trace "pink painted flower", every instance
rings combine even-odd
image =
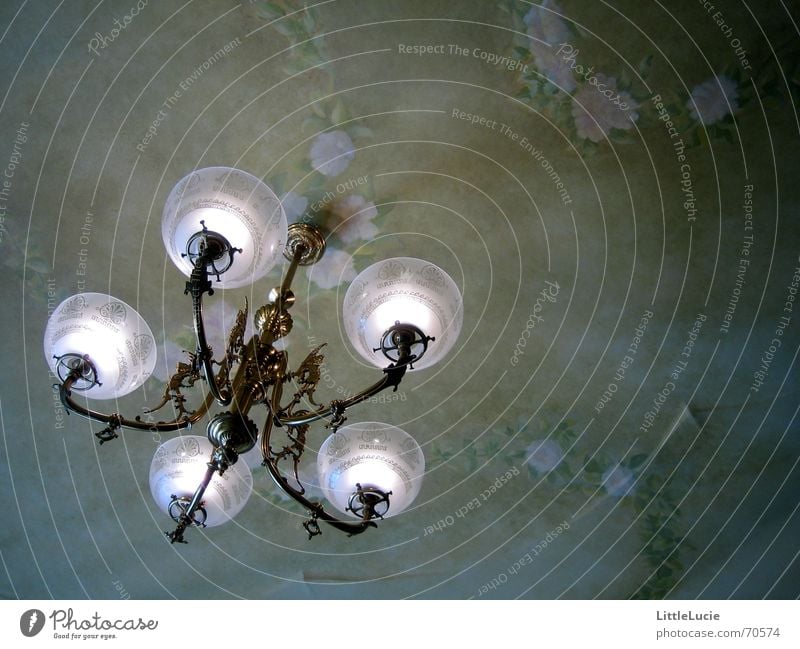
[[[716,75],[716,76],[694,87],[691,94],[691,99],[686,103],[692,117],[706,125],[712,124],[719,121],[731,113],[738,109],[738,89],[736,83],[726,75]]]
[[[533,5],[522,20],[528,26],[528,34],[534,38],[552,45],[567,41],[571,35],[567,23],[557,14],[563,14],[561,7],[553,0],[545,0],[539,5]]]
[[[568,62],[565,61],[563,57],[557,54],[557,48],[550,46],[541,44],[533,43],[531,49],[537,69],[554,85],[565,92],[571,92],[575,89],[576,85],[573,73]]]
[[[527,448],[526,452],[528,465],[540,473],[545,473],[555,468],[563,459],[564,453],[560,446],[556,441],[547,439],[533,441]]]
[[[303,215],[308,205],[308,200],[307,198],[290,191],[285,194],[281,200],[282,205],[288,221],[290,223],[294,222]]]
[[[533,5],[523,19],[528,28],[528,34],[532,37],[529,46],[537,68],[549,81],[566,92],[570,92],[575,89],[576,85],[573,73],[568,62],[561,56],[555,53],[559,50],[556,46],[569,40],[570,32],[568,25],[558,14],[563,13],[559,5],[553,0],[545,0],[539,5]]]
[[[355,150],[354,144],[348,134],[342,130],[322,133],[316,137],[311,147],[310,154],[312,167],[326,176],[336,176],[343,172],[354,158]]]
[[[363,197],[359,195],[349,195],[344,197],[337,198],[331,205],[330,211],[335,220],[335,233],[344,243],[352,243],[359,240],[369,240],[378,235],[378,227],[372,222],[378,213],[373,202],[369,202]]]
[[[602,483],[608,494],[614,497],[622,497],[628,495],[634,486],[635,476],[631,470],[619,465],[617,465],[607,470],[602,477]]]
[[[352,256],[341,250],[334,249],[329,247],[318,261],[307,268],[306,272],[310,281],[316,283],[319,288],[324,289],[334,288],[343,282],[351,282],[356,276]]]
[[[627,91],[618,91],[615,78],[598,73],[576,92],[572,109],[578,136],[597,143],[606,137],[612,128],[627,130],[632,128],[639,115],[637,111],[639,105]]]
[[[152,375],[160,381],[166,383],[176,370],[176,366],[178,362],[188,362],[189,358],[185,351],[174,342],[168,340],[158,347],[158,357]]]

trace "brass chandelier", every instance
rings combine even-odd
[[[66,410],[105,424],[96,435],[101,445],[117,437],[121,428],[163,433],[187,430],[209,414],[205,437],[181,434],[159,446],[150,468],[150,488],[157,503],[177,524],[166,534],[171,543],[183,542],[187,528],[224,524],[243,508],[252,489],[252,475],[240,456],[258,446],[265,467],[279,488],[309,512],[303,525],[310,538],[321,533],[319,520],[352,536],[376,525],[375,520],[399,513],[417,496],[424,473],[424,456],[415,439],[397,427],[372,421],[344,426],[348,409],[384,390],[397,388],[407,371],[431,366],[451,350],[462,325],[463,301],[455,282],[436,265],[407,256],[377,262],[359,274],[349,287],[343,302],[344,327],[353,346],[366,361],[382,370],[379,380],[355,395],[320,406],[314,399],[324,357],[316,346],[294,371],[289,369],[288,353],[275,345],[293,329],[289,311],[296,299],[291,286],[297,267],[315,263],[325,252],[325,235],[314,225],[299,222],[289,226],[279,198],[261,180],[243,171],[223,166],[195,170],[174,186],[163,209],[162,234],[169,258],[189,277],[184,291],[191,299],[196,348],[168,380],[161,403],[147,413],[172,403],[174,419],[163,421],[98,412],[76,402],[76,391],[94,400],[122,397],[144,384],[157,363],[155,339],[144,319],[126,303],[103,293],[79,293],[61,303],[48,320],[43,348]],[[238,312],[221,359],[216,360],[207,341],[203,317],[203,295],[213,295],[215,286],[229,289],[253,284],[273,268],[282,255],[290,262],[280,286],[272,289],[253,317],[253,334],[245,340],[248,306]],[[322,420],[332,432],[316,454],[321,492],[345,518],[336,518],[308,496],[298,473],[311,424]],[[184,391],[199,381],[207,387],[207,395],[197,408],[189,409]],[[273,432],[279,427],[287,441],[273,446]],[[263,419],[260,429],[253,419],[261,406]],[[293,386],[293,395],[284,401],[285,386]],[[211,415],[214,404],[225,409]]]

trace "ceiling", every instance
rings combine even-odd
[[[477,2],[328,0],[305,10],[295,2],[130,2],[2,3],[0,202],[6,371],[0,376],[0,483],[6,504],[0,536],[0,596],[7,598],[205,598],[794,598],[800,595],[797,351],[800,338],[798,188],[800,60],[797,5],[729,3],[711,13],[700,3],[582,2]],[[234,166],[262,178],[282,197],[290,221],[311,218],[329,227],[328,252],[318,265],[298,273],[288,354],[295,365],[320,342],[329,342],[318,400],[353,392],[376,380],[345,339],[340,319],[342,298],[354,274],[386,256],[420,256],[448,271],[464,295],[464,327],[447,360],[406,377],[396,394],[350,411],[351,421],[386,421],[411,433],[424,449],[427,471],[420,495],[409,510],[359,537],[347,538],[330,528],[309,542],[302,528],[303,512],[280,495],[263,469],[254,468],[254,494],[233,524],[188,534],[189,545],[169,545],[163,534],[172,522],[154,506],[147,487],[150,461],[163,436],[131,431],[100,448],[93,434],[100,427],[60,410],[41,348],[45,323],[56,303],[79,291],[108,292],[138,309],[154,331],[160,354],[154,377],[120,402],[93,405],[134,415],[159,400],[165,380],[192,341],[190,302],[161,242],[161,209],[172,186],[195,167]],[[281,276],[279,267],[251,287],[218,292],[207,301],[212,343],[219,350],[238,307],[261,304]],[[321,426],[312,436],[307,464],[328,433]]]

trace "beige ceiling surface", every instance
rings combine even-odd
[[[0,596],[7,598],[723,598],[798,597],[798,369],[800,263],[798,170],[800,61],[796,6],[777,2],[742,4],[607,2],[319,2],[130,2],[2,4],[0,193],[5,371],[0,379],[0,482],[6,505],[0,537]],[[93,434],[99,427],[61,410],[42,352],[43,327],[56,303],[79,291],[108,292],[138,309],[153,330],[160,353],[155,373],[143,388],[119,401],[92,405],[135,415],[159,400],[165,380],[192,340],[190,302],[161,242],[161,209],[172,186],[194,168],[218,165],[237,167],[260,177],[282,197],[289,221],[308,219],[325,225],[330,235],[324,260],[297,275],[294,328],[286,346],[293,365],[323,341],[328,343],[318,399],[342,398],[377,379],[348,344],[340,318],[343,295],[356,273],[386,256],[420,256],[448,271],[464,295],[464,327],[446,361],[407,376],[398,391],[351,410],[351,421],[386,421],[411,433],[424,449],[427,474],[412,508],[353,539],[328,528],[309,542],[301,526],[306,514],[283,496],[254,461],[254,494],[234,523],[188,534],[188,545],[170,545],[163,534],[172,522],[153,505],[148,486],[149,462],[165,435],[129,431],[100,448]],[[281,276],[279,267],[251,287],[217,292],[206,303],[212,343],[219,350],[240,306],[261,304]],[[314,454],[328,433],[319,425],[310,440],[304,475],[313,481]]]

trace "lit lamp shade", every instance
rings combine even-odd
[[[325,441],[320,449],[317,464],[321,488],[325,496],[337,510],[355,518],[352,512],[346,511],[352,494],[357,491],[357,483],[364,488],[376,488],[386,493],[391,491],[389,508],[386,517],[395,515],[407,508],[419,492],[425,468],[424,456],[417,442],[406,432],[394,426],[377,422],[361,422],[342,427]]]
[[[155,366],[157,353],[152,332],[142,317],[129,305],[107,294],[95,293],[82,293],[73,296],[62,302],[53,312],[47,323],[44,339],[44,353],[52,372],[63,374],[63,368],[57,368],[57,358],[65,355],[88,356],[96,372],[96,377],[101,385],[95,385],[84,392],[85,396],[96,399],[104,399],[120,397],[139,387],[151,374]]]
[[[237,169],[225,167],[210,167],[195,171],[178,182],[169,195],[164,208],[162,222],[162,236],[168,255],[176,266],[188,277],[193,269],[191,259],[181,256],[186,253],[189,239],[203,228],[200,222],[204,221],[206,229],[222,234],[234,248],[241,248],[243,252],[234,254],[232,266],[220,276],[219,287],[234,288],[248,285],[266,275],[277,262],[285,247],[287,236],[287,220],[280,201],[271,189],[255,176]]]
[[[415,258],[402,257],[389,259],[372,265],[358,275],[348,289],[343,304],[343,318],[347,334],[359,354],[370,363],[379,367],[385,367],[388,361],[381,351],[372,351],[380,345],[384,333],[397,322],[415,325],[428,336],[435,338],[422,359],[413,365],[417,369],[428,367],[440,360],[453,346],[460,332],[463,319],[463,301],[459,290],[450,276],[434,264]]]
[[[157,449],[151,464],[149,480],[151,493],[159,508],[168,514],[173,495],[191,499],[205,475],[214,446],[204,436],[186,435],[168,440]],[[253,480],[250,468],[243,462],[237,462],[220,475],[215,473],[202,499],[207,515],[205,523],[208,528],[224,524],[237,515],[244,507],[252,491]]]

